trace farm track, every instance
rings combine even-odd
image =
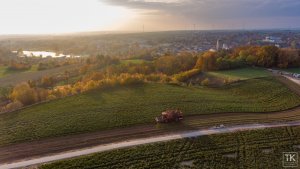
[[[0,147],[0,164],[39,157],[68,151],[75,150],[116,142],[135,139],[144,138],[168,134],[173,134],[180,132],[198,129],[202,129],[210,127],[216,124],[222,123],[227,125],[248,124],[262,122],[284,122],[300,120],[300,108],[299,106],[292,109],[277,112],[261,113],[226,113],[214,114],[198,115],[186,117],[184,123],[171,125],[172,127],[167,126],[145,125],[114,129],[92,133],[81,134],[65,136],[56,138],[52,138],[29,142],[19,143]],[[290,90],[300,95],[300,86],[288,80],[284,77],[275,76],[278,80],[288,86]]]

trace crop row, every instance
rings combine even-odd
[[[105,169],[116,168],[159,168],[163,169],[170,168],[181,168],[185,167],[190,168],[282,168],[282,152],[291,151],[299,151],[298,146],[300,143],[300,138],[298,133],[300,133],[300,127],[283,127],[285,128],[267,129],[263,130],[245,131],[236,133],[216,135],[197,137],[199,138],[184,139],[180,140],[154,144],[119,150],[110,151],[68,160],[58,162],[41,166],[42,169],[63,168],[101,168]]]

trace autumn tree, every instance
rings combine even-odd
[[[23,107],[23,104],[19,101],[15,101],[11,103],[10,103],[5,106],[5,111],[9,111],[7,112],[11,111],[14,111],[19,109]]]
[[[21,102],[24,105],[29,105],[34,103],[37,102],[38,98],[36,91],[27,84],[29,83],[21,83],[13,88],[13,90],[11,94],[11,99],[16,102],[17,101]]]
[[[295,67],[300,66],[300,61],[299,50],[295,49],[282,49],[279,51],[278,58],[278,67],[282,68]]]
[[[47,76],[44,76],[41,80],[41,84],[39,84],[43,87],[51,87],[55,84],[55,80],[51,77]]]
[[[277,65],[278,61],[278,59],[279,49],[275,46],[264,46],[260,48],[257,53],[258,59],[259,57],[258,64],[260,66],[267,67],[271,67]]]
[[[164,73],[168,75],[170,75],[184,71],[186,71],[192,69],[195,65],[197,58],[191,55],[192,54],[185,53],[183,53],[177,56],[173,56],[169,55],[163,56],[157,59],[154,63],[155,70],[159,73]]]
[[[198,58],[195,68],[199,69],[203,71],[211,70],[215,70],[217,69],[216,64],[217,57],[216,55],[217,53],[215,52],[211,52],[209,51],[204,53]]]

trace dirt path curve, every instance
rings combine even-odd
[[[183,123],[175,125],[171,127],[166,126],[148,125],[141,125],[130,127],[109,130],[91,133],[81,134],[52,138],[29,142],[19,143],[6,146],[0,147],[0,164],[22,160],[30,159],[45,156],[51,155],[63,152],[101,145],[116,142],[127,140],[146,138],[155,136],[159,136],[167,134],[174,134],[181,132],[208,128],[216,124],[222,123],[228,125],[247,124],[271,122],[277,122],[300,121],[300,106],[295,108],[279,112],[259,113],[239,113],[241,112],[234,113],[223,113],[192,116],[186,117]],[[300,95],[300,86],[281,76],[278,76],[277,79],[288,86],[291,90]]]
[[[170,134],[166,135],[134,140],[114,143],[103,145],[93,147],[84,149],[78,149],[74,151],[60,153],[58,154],[41,157],[28,160],[11,163],[0,165],[0,169],[15,168],[25,167],[53,161],[65,159],[79,156],[86,155],[98,152],[102,152],[117,149],[135,146],[146,144],[161,142],[174,140],[178,139],[196,137],[206,135],[226,133],[230,133],[245,130],[261,129],[279,127],[296,126],[300,126],[300,121],[295,122],[284,123],[264,124],[258,124],[240,125],[222,128],[214,128],[198,130],[198,131],[185,132],[174,134]]]

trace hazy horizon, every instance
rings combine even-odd
[[[163,31],[186,30],[238,30],[283,29],[295,29],[300,28],[300,2],[295,0],[277,0],[273,1],[269,0],[220,0],[222,1],[214,0],[142,0],[90,0],[86,1],[80,0],[46,0],[42,1],[36,0],[4,0],[0,2],[0,14],[1,26],[0,35],[27,35],[54,34],[101,32],[150,32]]]
[[[37,36],[35,37],[50,36],[66,36],[70,35],[74,36],[79,35],[94,35],[92,34],[99,35],[103,35],[122,34],[131,34],[146,33],[150,33],[169,32],[177,32],[175,31],[182,32],[180,31],[184,32],[184,31],[188,32],[192,32],[195,30],[183,30],[177,29],[179,30],[156,30],[150,31],[150,30],[143,32],[142,30],[140,31],[104,31],[106,30],[100,31],[92,31],[72,32],[52,33],[39,33],[33,34],[35,33],[31,33],[7,34],[0,34],[0,37],[32,37]],[[215,31],[224,32],[229,31],[227,32],[234,31],[232,32],[237,31],[300,31],[300,27],[298,28],[267,28],[247,29],[241,29],[243,28],[237,29],[197,29],[196,31],[200,32],[203,31],[211,31],[211,32]]]

